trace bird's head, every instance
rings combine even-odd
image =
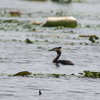
[[[52,51],[61,52],[61,48],[63,47],[56,47],[47,51]]]

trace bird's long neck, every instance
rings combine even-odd
[[[56,63],[59,58],[61,55],[61,51],[57,51],[56,50],[57,54],[56,58],[54,58],[53,63]]]

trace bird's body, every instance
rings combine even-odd
[[[57,52],[57,56],[56,57],[52,62],[58,65],[59,63],[63,65],[74,65],[71,61],[67,60],[58,60],[61,55],[61,47],[57,47],[52,49],[47,51],[56,51]]]
[[[71,61],[67,60],[59,60],[55,63],[58,64],[59,64],[59,63],[63,65],[74,65]]]

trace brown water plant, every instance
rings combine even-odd
[[[24,76],[31,75],[33,73],[26,71],[23,71],[19,72],[13,75],[14,76]]]

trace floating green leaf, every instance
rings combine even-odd
[[[31,43],[29,44],[33,43],[30,39],[26,38],[25,42],[27,43]]]
[[[87,71],[84,71],[84,76],[87,77],[96,78],[100,78],[100,72]]]

